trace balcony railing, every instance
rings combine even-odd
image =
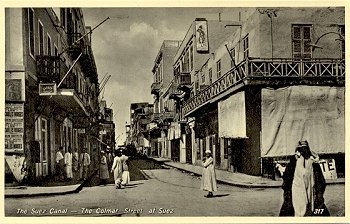
[[[37,76],[39,82],[56,82],[56,84],[58,84],[60,80],[60,60],[59,56],[45,56],[39,55],[37,56],[36,56]]]
[[[82,51],[83,53],[84,47],[84,42],[83,38],[78,41],[77,40],[82,37],[82,34],[80,33],[68,33],[68,43],[70,47],[69,50],[73,57],[76,58]]]
[[[151,89],[151,94],[153,94],[158,95],[160,90],[160,82],[154,82],[153,84],[152,82]]]
[[[249,59],[242,62],[235,68],[230,70],[212,84],[188,100],[184,105],[182,113],[186,115],[190,112],[199,108],[209,101],[228,90],[235,87],[240,88],[239,84],[248,85],[264,84],[265,85],[287,85],[309,83],[329,85],[344,85],[345,75],[345,61],[340,59],[312,59],[304,60],[282,59],[262,59]]]

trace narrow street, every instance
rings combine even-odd
[[[5,216],[111,216],[120,216],[124,217],[133,216],[154,216],[158,217],[165,216],[278,216],[279,210],[282,203],[282,188],[242,188],[220,184],[214,198],[204,198],[205,192],[200,191],[200,177],[171,168],[163,168],[158,164],[150,160],[139,159],[131,161],[130,170],[131,184],[124,189],[116,189],[112,183],[105,186],[97,186],[85,187],[80,193],[58,196],[29,198],[5,199]],[[338,185],[328,185],[325,194],[325,202],[332,216],[344,216],[345,207],[344,196],[344,184]]]

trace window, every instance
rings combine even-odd
[[[311,39],[311,25],[293,25],[292,28],[292,50],[293,58],[296,59],[307,58],[311,58],[311,45],[310,47]]]
[[[343,25],[339,25],[339,32],[342,36],[344,38],[341,42],[341,56],[343,60],[345,57],[345,26]]]
[[[247,59],[249,56],[249,40],[247,35],[243,40],[243,47],[244,59]]]
[[[220,60],[216,62],[217,74],[217,78],[220,78],[221,76],[221,60]]]
[[[64,8],[61,9],[62,20],[62,24],[61,24],[64,29],[66,26],[66,9]]]
[[[230,55],[232,56],[230,56],[231,68],[235,67],[235,48],[232,48],[230,51]]]
[[[42,24],[39,20],[38,36],[39,34],[39,50],[38,54],[40,55],[44,55],[44,29]]]
[[[57,56],[58,56],[58,49],[56,45],[54,47],[54,55]]]
[[[190,46],[190,50],[189,55],[190,53],[189,57],[190,55],[190,71],[194,70],[193,69],[193,45]]]
[[[184,56],[183,57],[183,70],[181,71],[185,72],[189,72],[189,57],[188,48]]]
[[[212,68],[210,68],[209,71],[209,85],[213,84],[212,83]]]
[[[34,41],[35,43],[34,36],[34,25],[35,27],[34,18],[34,13],[33,9],[29,9],[28,12],[29,31],[29,52],[34,58],[35,52],[35,48]]]
[[[51,56],[52,54],[51,42],[51,38],[48,34],[47,39],[47,55]]]
[[[202,81],[201,79],[203,85],[204,83],[205,85],[205,74],[202,70],[201,73],[201,77]]]

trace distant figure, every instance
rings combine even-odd
[[[55,157],[56,165],[56,173],[58,180],[62,181],[64,178],[64,161],[63,152],[63,148],[61,145],[56,153],[56,159]]]
[[[201,183],[201,189],[207,191],[208,191],[208,195],[204,196],[208,198],[213,197],[213,191],[217,191],[217,187],[215,170],[213,162],[214,162],[212,155],[210,150],[205,150],[206,158],[203,159],[203,171]]]
[[[280,211],[280,216],[298,216],[298,217],[315,215],[320,216],[330,216],[329,212],[324,203],[324,194],[326,186],[325,180],[320,166],[318,162],[319,160],[318,155],[310,150],[309,145],[307,141],[299,141],[294,155],[287,166],[283,178],[283,183],[282,187],[284,191],[284,201]]]
[[[129,161],[127,156],[126,156],[124,151],[122,151],[122,162],[123,160],[122,167],[122,171],[123,169],[122,176],[122,183],[120,183],[124,186],[125,186],[130,183],[129,165]]]
[[[78,151],[75,147],[73,154],[72,155],[73,168],[73,172],[76,173],[78,171],[79,161],[79,156]]]
[[[90,155],[86,152],[88,150],[85,148],[83,148],[83,150],[81,154],[80,155],[80,159],[79,163],[80,167],[80,178],[84,180],[88,179],[87,178],[88,169],[90,165],[91,161],[90,159]]]
[[[72,165],[73,165],[72,162],[72,156],[71,149],[72,148],[68,147],[68,151],[65,153],[64,160],[65,165],[66,177],[69,181],[70,180],[73,178]]]
[[[113,171],[115,184],[116,189],[120,189],[121,187],[122,171],[123,173],[122,167],[122,163],[123,163],[121,150],[117,150],[116,152],[116,156],[114,158],[113,164],[111,170],[111,174]]]
[[[100,178],[100,184],[106,185],[107,183],[108,178],[109,180],[109,174],[108,170],[107,159],[104,151],[102,149],[101,153],[101,157],[99,170]]]

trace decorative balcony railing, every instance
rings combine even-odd
[[[281,84],[286,85],[291,84],[312,83],[329,85],[330,84],[338,84],[344,82],[345,78],[345,61],[340,59],[312,59],[304,60],[282,59],[258,59],[249,59],[244,61],[237,65],[237,67],[230,70],[209,86],[185,102],[182,113],[186,115],[190,112],[199,108],[215,97],[234,87],[236,87],[240,84],[247,85],[261,84],[268,85],[276,85]]]
[[[152,82],[151,89],[151,94],[153,94],[158,95],[160,91],[160,82],[154,82],[153,84]]]
[[[45,56],[40,55],[36,56],[37,76],[39,82],[48,82],[48,83],[52,82],[56,82],[56,84],[58,84],[60,80],[60,60],[59,56]]]

